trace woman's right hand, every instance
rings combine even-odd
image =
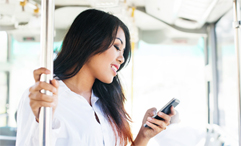
[[[58,100],[58,89],[59,85],[58,81],[54,79],[50,81],[50,84],[45,82],[40,81],[40,78],[42,74],[50,74],[50,72],[48,69],[44,68],[41,68],[34,70],[33,75],[34,75],[35,83],[29,90],[30,94],[29,93],[30,102],[30,106],[35,116],[37,122],[39,119],[39,115],[41,106],[42,107],[52,107],[53,112],[52,115],[54,115],[55,110],[57,106]],[[51,96],[41,93],[41,91],[42,89],[47,90],[53,93],[53,95]]]

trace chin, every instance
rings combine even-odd
[[[112,79],[105,82],[103,83],[110,84],[113,82],[113,77]]]
[[[112,78],[106,78],[102,79],[104,78],[98,80],[100,80],[100,81],[107,84],[111,84],[113,82],[113,78],[115,77],[110,77]]]

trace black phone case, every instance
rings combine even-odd
[[[181,102],[177,99],[174,98],[168,102],[161,110],[158,110],[166,114],[170,114],[171,110],[170,109],[172,105],[174,108]],[[156,115],[153,116],[153,118],[160,120],[164,120],[164,119],[160,117],[156,114]],[[144,127],[146,127],[150,128],[148,125],[144,124]]]

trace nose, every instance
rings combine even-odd
[[[118,58],[117,58],[119,63],[121,64],[124,63],[125,59],[122,53]]]

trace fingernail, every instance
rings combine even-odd
[[[148,117],[148,120],[151,121],[153,119],[150,117]]]
[[[50,71],[48,70],[46,70],[45,73],[50,73]]]
[[[160,116],[164,114],[161,112],[158,113]]]

